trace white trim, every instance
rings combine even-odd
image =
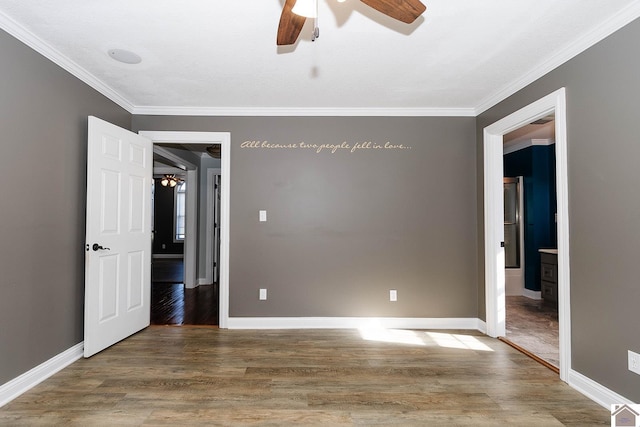
[[[487,329],[486,326],[486,322],[480,319],[476,319],[477,321],[478,327],[477,329],[481,332],[485,334],[486,334]]]
[[[82,358],[84,343],[81,342],[48,360],[10,381],[0,386],[0,407],[3,406],[40,383],[74,362]]]
[[[0,27],[8,33],[68,72],[100,93],[130,113],[134,110],[133,104],[108,85],[67,57],[17,22],[0,11]]]
[[[532,146],[548,146],[554,144],[556,140],[550,139],[528,139],[526,140],[520,140],[505,142],[503,152],[504,155],[512,153]]]
[[[541,291],[535,291],[528,289],[524,288],[523,291],[522,296],[535,300],[542,300],[542,298]]]
[[[635,1],[621,10],[613,16],[602,23],[595,28],[539,63],[538,65],[519,78],[505,85],[499,90],[482,100],[475,108],[476,115],[479,115],[550,72],[565,63],[631,22],[640,16],[640,2]]]
[[[197,282],[197,286],[204,285],[211,285],[212,283],[209,279],[205,277],[206,278],[198,278],[196,284]]]
[[[214,270],[213,261],[216,254],[217,248],[214,248],[214,229],[213,225],[215,221],[214,208],[214,177],[221,174],[221,168],[208,168],[207,170],[206,217],[206,242],[205,277],[208,283],[214,283]]]
[[[541,300],[542,298],[542,291],[533,291],[530,289],[524,288],[522,291],[522,296],[528,298],[537,300]]]
[[[503,236],[503,190],[502,181],[503,159],[503,135],[555,111],[557,209],[558,217],[558,287],[560,378],[567,383],[571,366],[571,344],[570,299],[568,186],[566,120],[566,90],[562,88],[498,121],[484,129],[484,166],[485,282],[487,332],[490,336],[505,336],[504,279],[504,250],[499,246]]]
[[[476,318],[401,318],[385,317],[381,318],[361,317],[229,317],[228,322],[228,329],[350,329],[364,327],[373,323],[380,327],[389,328],[416,329],[444,329],[481,330],[484,326],[484,322]]]
[[[568,383],[573,388],[610,411],[612,404],[623,404],[632,405],[637,404],[624,397],[574,370],[570,370]]]
[[[432,116],[475,117],[561,65],[634,20],[640,16],[640,2],[634,2],[574,42],[544,60],[536,67],[482,100],[475,107],[455,108],[259,108],[231,107],[135,106],[115,90],[8,16],[0,11],[0,28],[70,73],[132,114],[160,115],[227,116],[410,116],[427,117]]]
[[[184,283],[187,289],[198,287],[196,276],[197,278],[198,250],[197,222],[198,214],[197,210],[199,197],[198,182],[199,169],[197,168],[187,170],[187,182],[186,195],[185,224],[184,257],[185,261],[184,270]]]
[[[231,134],[227,132],[193,132],[171,131],[140,131],[139,134],[148,137],[155,143],[169,142],[174,143],[205,144],[221,144],[221,218],[220,222],[221,226],[220,268],[219,299],[219,328],[227,328],[229,308],[229,232],[230,214],[229,210],[230,202],[230,166]]]
[[[360,116],[364,117],[379,116],[391,116],[434,117],[438,116],[451,117],[476,117],[476,108],[338,108],[303,108],[265,107],[261,108],[233,107],[194,107],[170,106],[166,107],[154,106],[135,106],[131,114],[142,115],[202,116]]]
[[[484,244],[485,264],[485,288],[486,320],[487,334],[492,337],[505,336],[506,332],[505,312],[506,308],[505,296],[505,252],[501,244],[504,240],[503,207],[504,203],[503,186],[503,164],[502,135],[492,135],[485,127],[484,132],[483,154],[485,163],[484,170],[484,224],[485,240]],[[487,262],[489,258],[495,262]],[[488,164],[488,159],[491,159],[491,164]]]

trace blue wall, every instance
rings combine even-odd
[[[557,234],[555,218],[556,207],[555,154],[555,144],[547,146],[533,146],[504,155],[504,177],[511,177],[523,176],[524,198],[524,232],[525,288],[534,291],[540,291],[540,256],[538,250],[542,248],[557,248]]]

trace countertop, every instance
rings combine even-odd
[[[553,254],[557,255],[558,253],[558,249],[539,249],[539,252],[542,253]]]

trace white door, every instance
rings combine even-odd
[[[128,131],[94,117],[89,117],[88,141],[86,234],[84,357],[88,357],[148,326],[150,322],[151,214],[151,186],[153,167],[153,152],[151,140]]]

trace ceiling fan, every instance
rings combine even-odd
[[[426,6],[418,0],[359,0],[367,5],[392,18],[405,23],[409,24],[413,22],[426,10]],[[296,4],[297,0],[286,0],[280,19],[277,36],[277,45],[291,45],[295,43],[308,17],[297,14],[292,11]],[[314,34],[314,39],[318,35],[316,27]]]

